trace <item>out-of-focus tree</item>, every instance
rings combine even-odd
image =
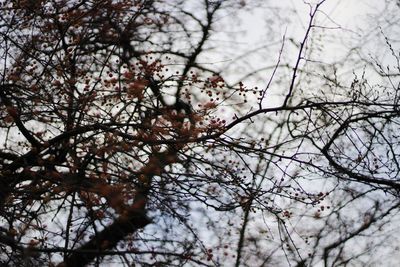
[[[364,67],[351,69],[349,76],[339,70],[348,68],[344,59],[328,64],[320,56],[319,38],[331,30],[344,31],[322,10],[327,1],[304,3],[308,20],[299,43],[287,34],[278,35],[275,63],[238,73],[232,69],[248,67],[241,60],[263,50],[245,51],[222,68],[212,59],[217,51],[231,50],[217,38],[224,34],[232,35],[231,44],[240,40],[240,33],[226,33],[223,20],[249,10],[275,10],[263,1],[202,1],[44,0],[40,1],[3,1],[1,7],[0,36],[1,73],[0,96],[0,263],[9,266],[113,266],[299,266],[365,264],[378,260],[387,241],[392,254],[395,249],[392,229],[396,224],[399,202],[399,102],[400,59],[394,41],[381,30],[379,35],[392,60],[389,67],[383,58],[363,56],[361,45],[357,43],[345,58]],[[265,69],[270,72],[262,87],[251,86],[243,80],[256,77]],[[380,252],[375,257],[367,254],[372,250]],[[396,1],[387,1],[388,5],[396,6]],[[290,44],[296,52],[286,49]],[[276,32],[271,23],[271,34]]]

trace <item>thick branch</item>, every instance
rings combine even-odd
[[[123,240],[126,236],[146,226],[150,221],[145,214],[144,210],[129,212],[128,216],[119,218],[112,224],[99,233],[88,242],[84,245],[77,249],[72,252],[65,262],[62,263],[58,266],[73,267],[83,267],[90,263],[97,256],[102,255],[102,252],[115,247],[119,241]],[[98,253],[87,253],[84,251],[89,251],[91,250],[98,250]]]
[[[178,150],[175,146],[163,153],[155,153],[151,155],[148,162],[141,170],[142,175],[139,180],[140,182],[137,187],[134,202],[115,222],[108,226],[102,231],[91,238],[91,240],[72,252],[63,263],[59,264],[59,267],[84,267],[92,261],[98,256],[103,255],[102,252],[113,248],[122,240],[127,236],[146,226],[150,221],[147,216],[146,206],[151,185],[152,179],[155,175],[160,175],[163,169],[168,165],[178,161],[177,152],[178,154]],[[90,253],[92,254],[84,253],[89,250],[99,250],[98,254]]]

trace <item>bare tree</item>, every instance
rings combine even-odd
[[[383,28],[380,33],[393,64],[387,67],[385,59],[364,57],[359,43],[345,57],[364,64],[362,69],[352,69],[350,76],[337,70],[345,67],[345,59],[330,64],[317,59],[318,37],[333,29],[334,20],[322,9],[327,2],[303,3],[308,19],[299,42],[283,33],[277,35],[275,63],[239,73],[231,70],[232,66],[245,66],[241,60],[261,52],[262,48],[244,52],[221,68],[210,59],[219,51],[217,37],[224,33],[224,18],[250,10],[275,10],[261,1],[164,1],[160,0],[116,1],[58,0],[54,1],[8,1],[2,3],[0,29],[1,40],[0,131],[2,137],[0,149],[0,260],[3,265],[50,266],[245,266],[329,266],[368,264],[378,259],[367,255],[369,251],[384,248],[383,243],[392,238],[399,205],[399,137],[397,132],[399,121],[399,55],[394,41],[387,37]],[[263,87],[251,86],[243,80],[257,78],[265,70],[269,70],[269,79],[262,78]],[[366,79],[373,72],[374,78]]]

